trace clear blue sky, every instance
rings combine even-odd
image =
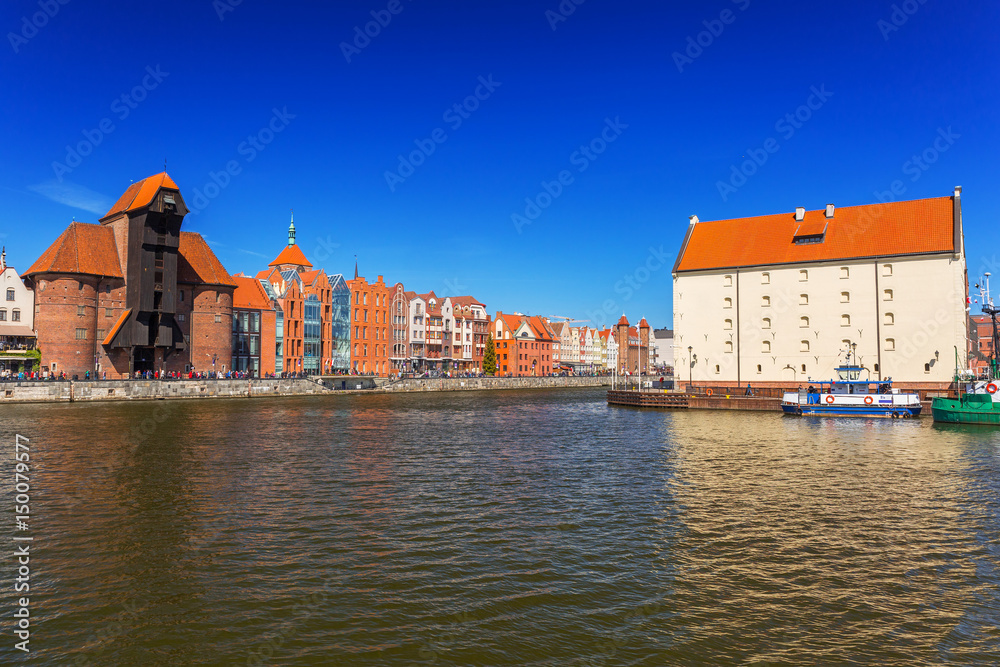
[[[230,273],[265,268],[285,243],[290,208],[294,208],[299,242],[313,262],[331,272],[351,273],[356,253],[364,276],[382,275],[418,291],[471,293],[494,309],[590,319],[644,316],[656,327],[671,324],[671,266],[692,213],[704,220],[867,203],[900,180],[901,198],[943,197],[962,184],[971,273],[989,265],[1000,273],[998,158],[1000,154],[1000,4],[937,0],[894,2],[803,3],[748,0],[689,3],[584,1],[568,16],[557,15],[561,2],[382,0],[324,2],[208,0],[155,3],[42,0],[53,16],[42,16],[38,0],[8,0],[2,7],[0,142],[0,233],[11,263],[23,271],[73,218],[94,223],[131,181],[161,171],[164,160],[190,206],[231,160],[238,172],[184,224],[207,237]],[[526,215],[526,197],[537,201],[544,181],[557,194],[530,224],[514,225],[512,214]],[[766,160],[746,182],[730,181],[732,166],[766,154]],[[416,141],[435,148],[411,174],[396,157],[417,150]],[[368,43],[354,37],[374,13],[386,23]],[[278,131],[260,151],[247,141],[273,122]],[[576,152],[583,146],[602,147],[602,133],[613,140],[601,154]],[[67,147],[90,141],[87,156],[67,156]],[[933,164],[909,162],[926,151]],[[740,187],[720,194],[720,180]],[[798,110],[805,122],[781,120]]]

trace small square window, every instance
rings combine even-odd
[[[803,282],[808,281],[808,271],[806,270],[800,270],[799,273],[799,281]]]
[[[840,270],[840,278],[843,279],[848,279],[850,276],[850,268],[848,267],[841,267]]]
[[[761,284],[770,284],[770,274],[766,272],[764,272],[761,276]]]
[[[841,292],[841,300],[840,298],[841,303],[849,303],[850,301],[850,293],[848,292]]]

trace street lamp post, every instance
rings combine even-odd
[[[688,356],[689,368],[689,381],[688,392],[690,393],[692,390],[692,372],[693,366],[692,357],[693,347],[688,345],[689,358]]]

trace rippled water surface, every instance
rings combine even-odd
[[[601,390],[575,390],[0,407],[3,470],[0,664],[26,659],[13,648],[13,461],[15,432],[31,437],[31,649],[32,664],[155,665],[211,664],[344,665],[600,665],[872,663],[887,664],[997,664],[1000,649],[1000,430],[934,426],[929,419],[904,422],[791,418],[769,413],[663,412],[608,408]]]

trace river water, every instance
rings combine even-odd
[[[941,664],[997,664],[1000,648],[1000,430],[936,426],[928,419],[901,422],[784,417],[779,414],[694,411],[659,412],[607,407],[601,389],[554,390],[127,403],[2,406],[0,412],[3,469],[0,663],[124,665],[398,665]],[[30,535],[30,655],[14,649],[14,534]],[[29,533],[14,530],[14,435],[30,437],[31,512]]]

